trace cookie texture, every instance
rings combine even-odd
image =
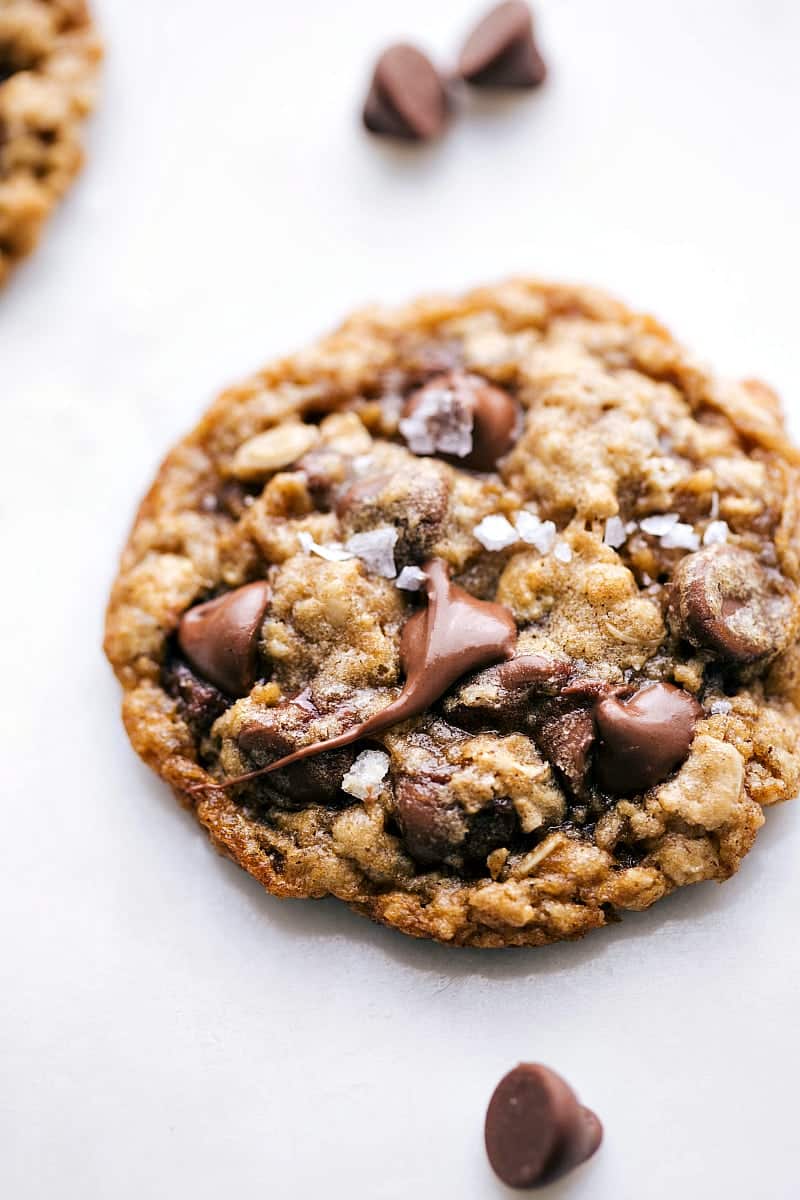
[[[85,0],[0,0],[0,286],[15,263],[35,247],[44,223],[78,171],[83,159],[80,139],[82,122],[93,106],[95,74],[102,53]]]
[[[798,453],[787,440],[778,400],[762,382],[724,382],[686,353],[660,324],[593,290],[517,280],[452,299],[424,299],[397,311],[364,311],[307,351],[278,362],[218,398],[193,432],[170,453],[140,508],[109,603],[104,647],[124,689],[123,718],[134,748],[194,811],[216,845],[279,897],[337,896],[356,910],[411,935],[472,946],[538,945],[583,934],[628,909],[644,909],[680,885],[730,877],[754,842],[766,806],[794,796],[800,775],[798,623]]]

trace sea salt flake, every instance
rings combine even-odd
[[[727,700],[715,700],[710,706],[710,713],[713,715],[725,715],[731,712],[733,707],[731,702]]]
[[[523,510],[516,513],[514,517],[514,523],[520,538],[527,543],[532,545],[543,555],[549,553],[554,544],[556,536],[556,525],[551,521],[541,521],[539,517],[527,511]]]
[[[559,541],[555,546],[553,553],[554,557],[560,562],[566,564],[572,560],[573,554],[571,547],[565,541]]]
[[[617,548],[623,545],[627,537],[625,525],[618,516],[614,516],[607,519],[603,538],[604,544],[613,548]]]
[[[396,586],[401,589],[409,591],[419,591],[425,582],[425,574],[421,569],[415,566],[405,566],[396,578]]]
[[[658,514],[643,519],[640,523],[640,528],[646,533],[656,537],[661,537],[668,533],[679,521],[679,515],[674,513]]]
[[[506,517],[500,514],[495,514],[484,517],[473,529],[473,535],[488,551],[498,551],[514,544],[519,539],[519,535],[513,526]]]
[[[415,454],[430,455],[439,452],[461,458],[468,456],[473,449],[473,429],[474,417],[472,407],[453,388],[428,385],[420,395],[414,411],[399,421],[399,428],[409,447]]]
[[[711,520],[716,520],[719,514],[719,493],[715,490],[712,494],[711,502],[710,515]]]
[[[335,542],[324,544],[317,543],[307,531],[300,531],[297,536],[303,550],[307,553],[312,553],[330,562],[341,562],[351,560],[354,555]]]
[[[345,549],[359,558],[370,572],[388,579],[395,579],[397,572],[394,557],[394,550],[399,536],[395,526],[386,525],[375,529],[356,533],[349,538],[345,545]]]
[[[727,541],[730,530],[726,522],[721,520],[714,520],[707,526],[702,539],[704,546],[723,544]]]
[[[625,533],[629,536],[635,532],[639,527],[637,521],[631,520],[626,523],[625,528]]]
[[[660,539],[661,546],[666,549],[679,548],[693,551],[699,548],[700,538],[691,525],[678,522],[671,527]]]
[[[344,777],[341,786],[346,793],[362,800],[375,797],[380,790],[380,786],[389,769],[390,761],[389,755],[381,751],[373,750],[365,750],[358,756],[350,770]]]

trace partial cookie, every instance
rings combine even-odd
[[[43,224],[82,165],[81,125],[93,106],[95,75],[102,52],[84,0],[0,0],[0,285],[4,282],[12,266],[35,247]]]
[[[335,334],[225,393],[165,462],[136,519],[109,605],[105,648],[125,690],[124,720],[135,749],[196,813],[216,844],[280,897],[338,896],[355,909],[407,933],[464,946],[538,945],[600,927],[622,910],[645,908],[681,884],[730,877],[754,842],[766,806],[794,795],[800,778],[798,540],[798,453],[787,440],[777,399],[763,384],[721,381],[680,348],[659,324],[596,292],[522,280],[401,309],[356,314]]]

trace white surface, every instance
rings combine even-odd
[[[613,1200],[790,1200],[797,1195],[796,1116],[800,808],[776,810],[737,879],[688,891],[581,943],[524,954],[450,951],[375,928],[333,903],[278,903],[220,857],[129,749],[118,720],[118,689],[99,652],[103,603],[127,524],[160,456],[223,384],[324,330],[354,305],[526,271],[599,283],[658,314],[723,371],[764,374],[795,404],[800,384],[796,303],[800,6],[791,1],[540,0],[542,40],[553,69],[549,87],[530,99],[479,103],[438,148],[396,151],[362,136],[355,115],[371,54],[394,35],[414,35],[440,51],[454,45],[477,7],[467,0],[338,0],[96,0],[110,52],[87,172],[54,221],[45,245],[0,298],[0,389],[2,396],[3,679],[0,688],[4,807],[0,901],[4,927],[0,971],[0,1193],[9,1200],[273,1197],[277,1200],[490,1200],[506,1194],[489,1173],[481,1146],[483,1110],[496,1080],[521,1058],[558,1067],[607,1123],[603,1152],[550,1196]]]

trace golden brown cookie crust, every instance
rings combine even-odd
[[[586,933],[625,909],[643,909],[682,884],[731,876],[753,843],[767,805],[793,796],[800,777],[798,655],[798,453],[787,440],[778,401],[764,384],[722,382],[686,353],[657,322],[594,290],[517,279],[456,298],[426,298],[393,312],[374,309],[354,315],[333,335],[225,392],[166,459],[139,511],[109,604],[104,648],[124,688],[123,716],[132,745],[194,812],[216,845],[279,897],[337,896],[359,912],[414,936],[473,946],[537,945]],[[413,598],[354,559],[335,563],[302,551],[300,531],[322,546],[346,537],[342,518],[315,498],[312,476],[321,462],[329,473],[355,461],[401,480],[408,468],[434,490],[446,475],[449,503],[432,544],[466,590],[509,606],[518,624],[520,650],[566,658],[580,675],[615,686],[668,682],[697,698],[704,708],[687,758],[668,778],[636,795],[584,799],[574,796],[527,728],[465,723],[457,715],[482,704],[480,679],[460,681],[438,707],[377,739],[390,762],[388,775],[367,797],[341,796],[335,804],[292,800],[265,782],[227,790],[213,785],[253,767],[237,742],[243,727],[309,687],[332,723],[343,699],[369,713],[398,693],[398,641]],[[272,603],[262,631],[263,678],[200,734],[168,676],[181,615],[210,596],[266,576],[272,580]],[[773,650],[756,663],[730,665],[676,631],[668,604],[678,563],[720,540],[746,551],[781,585],[781,628],[769,629]],[[414,458],[397,432],[397,394],[454,364],[512,392],[525,412],[525,430],[497,472],[478,475],[436,458]],[[457,857],[431,867],[410,856],[395,814],[397,779],[434,769],[447,771],[449,795],[464,823],[501,801],[514,809],[515,835],[466,868]],[[559,554],[523,543],[497,550],[485,548],[473,533],[485,516],[517,514],[523,509],[555,524]],[[286,427],[307,457],[279,465]],[[278,447],[252,439],[278,428]],[[668,513],[673,532],[648,533]],[[627,528],[622,546],[616,540],[615,517]]]
[[[81,131],[84,120],[93,107],[96,71],[102,52],[85,0],[0,0],[0,286],[15,263],[35,247],[44,223],[82,165]]]

